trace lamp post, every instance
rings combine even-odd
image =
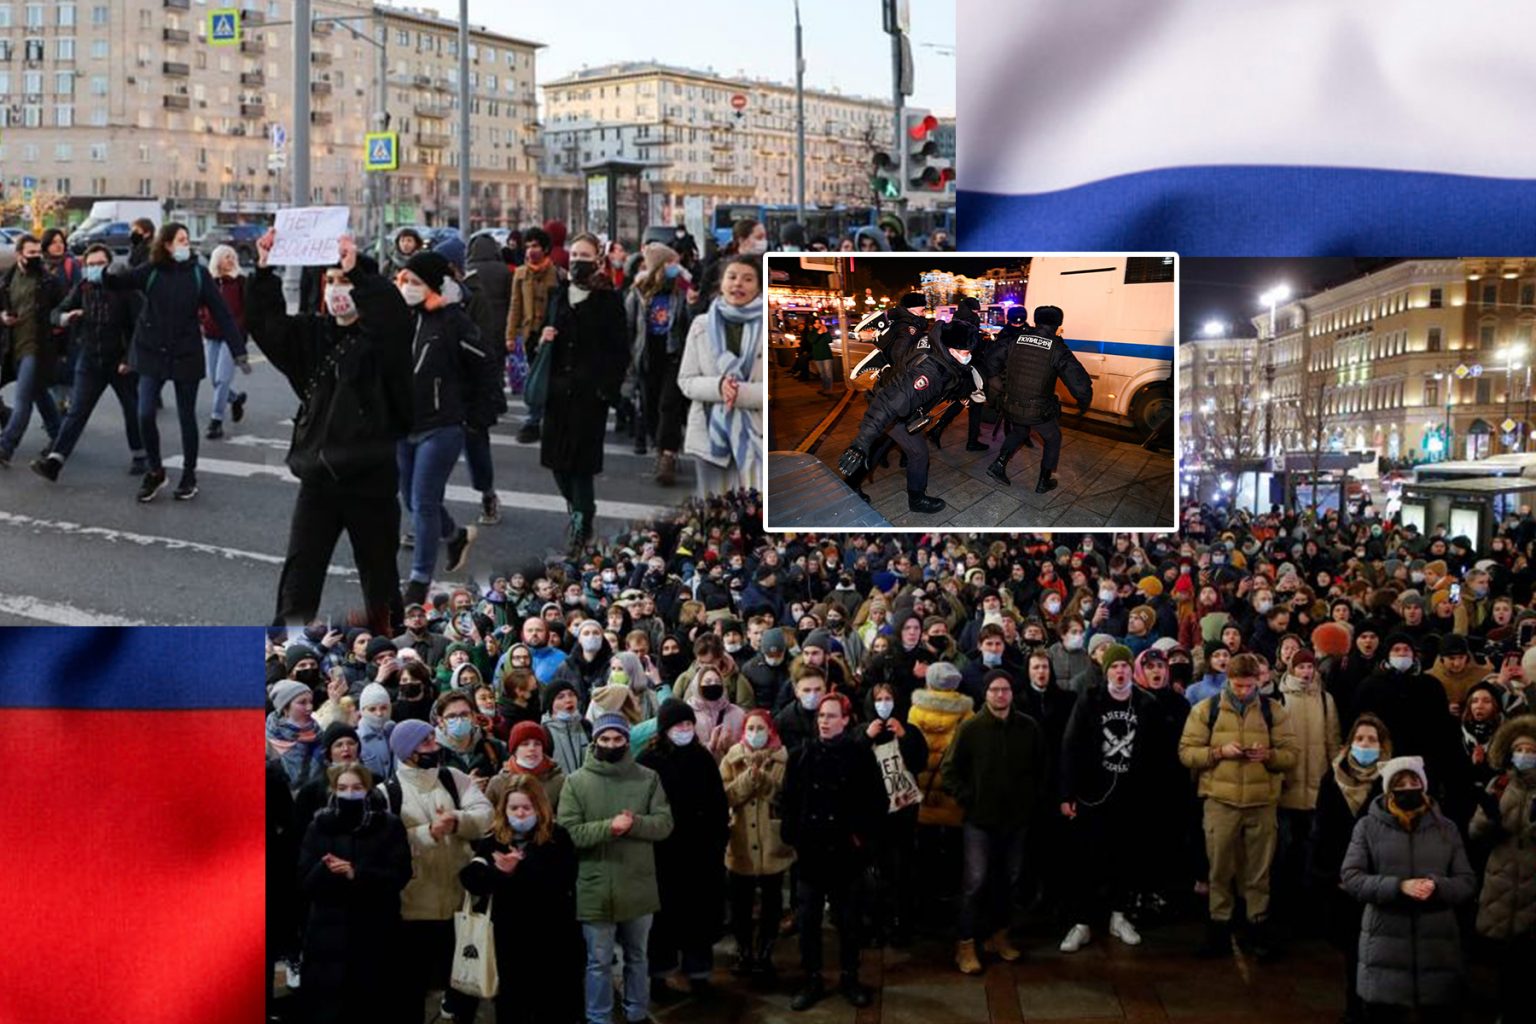
[[[1517,360],[1525,354],[1526,349],[1523,344],[1507,346],[1500,351],[1506,365],[1505,421],[1509,420],[1511,406],[1513,370],[1519,366]],[[1508,451],[1510,447],[1509,443],[1506,439],[1504,450]]]
[[[803,56],[802,35],[799,0],[795,0],[796,91],[797,143],[797,160],[798,166],[796,199],[797,211],[797,219],[803,226],[805,218],[805,194],[806,186],[805,127],[803,79],[805,65]]]
[[[1271,340],[1275,335],[1276,311],[1279,303],[1288,299],[1291,293],[1287,285],[1279,284],[1260,295],[1260,302],[1269,307],[1270,335]]]

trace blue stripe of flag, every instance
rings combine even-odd
[[[262,709],[265,701],[264,629],[257,627],[174,627],[98,628],[39,627],[0,630],[0,708],[44,708],[109,710]]]

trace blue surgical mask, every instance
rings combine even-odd
[[[982,657],[983,662],[986,667],[997,667],[1001,665],[1003,658],[1002,652],[993,652],[983,650]]]
[[[762,749],[767,745],[769,737],[767,732],[754,730],[745,733],[745,741],[754,749]]]
[[[1511,762],[1515,770],[1522,772],[1529,771],[1536,768],[1536,753],[1530,752],[1517,752],[1512,755]]]
[[[172,252],[173,259],[178,262],[185,262],[191,258],[191,250],[189,245],[178,245],[173,247]]]
[[[566,710],[562,710],[555,713],[556,720],[563,722],[574,721],[577,717],[577,712]]]
[[[512,830],[519,834],[525,834],[535,829],[539,822],[539,816],[535,813],[522,818],[509,818],[508,823]]]
[[[677,278],[681,272],[681,268],[679,264],[674,263],[669,265],[664,269],[665,277],[669,280]]]
[[[101,266],[86,266],[83,271],[85,281],[95,284],[100,283],[103,277],[105,268]]]
[[[1357,764],[1367,767],[1373,764],[1379,759],[1380,753],[1379,748],[1351,745],[1351,757]]]
[[[819,706],[822,694],[814,692],[801,695],[800,702],[801,706],[806,710],[815,711]]]
[[[893,713],[894,707],[894,701],[887,699],[874,701],[874,708],[880,719],[889,719]]]
[[[348,791],[346,792],[338,791],[334,794],[339,800],[356,801],[360,801],[366,799],[366,792],[360,791]]]
[[[455,739],[463,739],[469,735],[473,727],[472,721],[467,718],[455,718],[447,721],[446,730],[449,736]]]

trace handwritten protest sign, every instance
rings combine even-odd
[[[275,238],[268,262],[272,266],[332,266],[338,259],[337,243],[340,237],[348,232],[349,207],[341,206],[305,207],[279,210],[276,215]]]

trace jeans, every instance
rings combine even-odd
[[[118,374],[115,369],[102,370],[82,360],[77,364],[69,412],[59,429],[53,452],[64,458],[68,457],[77,443],[101,395],[109,387],[114,391],[122,409],[127,442],[132,454],[136,456],[143,455],[143,446],[137,412],[137,377],[133,374]]]
[[[964,855],[962,902],[958,930],[959,940],[974,940],[995,927],[1008,928],[1025,858],[1027,829],[1022,827],[1010,831],[985,829],[966,823],[962,830]]]
[[[162,469],[160,437],[156,421],[156,405],[159,394],[167,380],[163,378],[140,374],[138,384],[138,411],[139,425],[150,468],[154,472]],[[173,383],[182,440],[183,462],[183,473],[195,471],[198,454],[199,434],[196,417],[196,399],[199,381],[195,380],[178,381]]]
[[[35,403],[50,439],[56,437],[60,429],[60,417],[55,402],[40,374],[37,356],[28,354],[18,361],[16,372],[15,408],[4,432],[0,436],[0,451],[8,457],[14,453],[29,425],[32,408]]]
[[[812,361],[822,380],[823,389],[832,390],[835,384],[834,367],[834,361],[830,359]]]
[[[233,356],[228,345],[220,339],[205,338],[204,342],[207,374],[213,389],[213,401],[211,416],[213,420],[223,421],[231,390],[235,367]]]
[[[614,991],[612,973],[616,940],[624,955],[623,980],[624,1015],[627,1021],[643,1021],[649,1010],[649,977],[646,951],[652,915],[644,915],[624,922],[582,922],[582,928],[587,950],[586,989],[586,1013],[589,1024],[611,1024]]]
[[[411,513],[415,542],[410,580],[424,583],[430,582],[435,565],[439,541],[454,536],[456,527],[443,502],[447,482],[464,446],[464,429],[457,425],[432,429],[420,435],[413,435],[397,444],[397,458],[401,495],[404,508]]]
[[[488,428],[477,428],[465,427],[464,452],[469,471],[472,487],[482,494],[494,490],[494,471],[490,438]]]

